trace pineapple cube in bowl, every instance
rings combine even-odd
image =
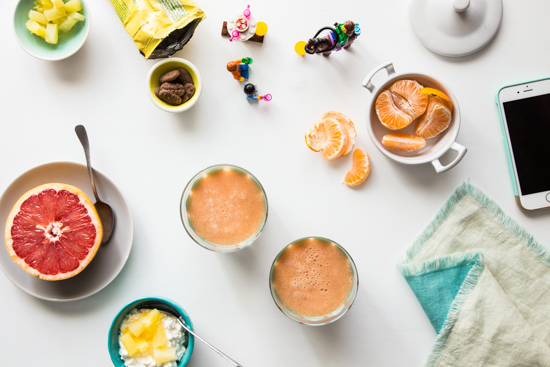
[[[47,17],[41,13],[35,11],[35,7],[34,0],[18,0],[13,19],[16,38],[18,42],[25,51],[36,58],[48,61],[54,61],[66,59],[76,53],[84,44],[89,34],[91,23],[90,12],[84,0],[64,0],[66,6],[60,10],[61,14],[65,13],[64,17],[53,19],[58,29],[54,32],[53,27],[48,37],[49,44],[45,39],[47,34],[42,37],[42,30],[37,25],[47,30],[47,24],[42,23]],[[57,13],[50,10],[60,9],[51,7],[56,4],[50,1],[51,5],[44,6],[44,11],[51,11],[46,14],[55,17]],[[31,33],[29,26],[38,33]],[[69,10],[80,9],[75,13]],[[30,19],[34,21],[27,24]],[[74,15],[72,17],[68,16],[70,14]]]
[[[108,348],[111,360],[115,367],[126,367],[120,355],[120,350],[119,339],[121,332],[120,328],[124,320],[129,313],[135,309],[155,309],[167,312],[181,319],[187,326],[190,330],[194,330],[192,323],[186,311],[174,302],[163,298],[149,297],[134,301],[125,306],[117,315],[112,322],[108,338]],[[194,346],[194,337],[186,332],[187,336],[184,345],[186,349],[183,355],[177,362],[177,367],[183,367],[187,365],[193,352]],[[153,344],[164,345],[166,340],[166,334],[162,335],[155,334],[156,340],[153,340]],[[146,333],[148,324],[157,324],[145,318],[138,323],[143,323],[143,329],[140,333]],[[159,361],[169,357],[161,353],[158,357]],[[166,354],[171,351],[165,350]],[[137,343],[135,348],[138,348]]]

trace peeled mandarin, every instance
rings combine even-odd
[[[306,143],[310,149],[317,152],[322,151],[323,153],[323,158],[327,160],[332,160],[342,155],[347,144],[348,138],[346,130],[338,121],[332,118],[326,118],[316,123],[314,128],[305,134]]]
[[[328,118],[332,118],[338,121],[346,130],[348,139],[345,147],[342,156],[346,156],[353,148],[357,134],[354,124],[350,119],[341,113],[336,111],[330,111],[323,114],[322,119]]]
[[[424,87],[414,80],[399,80],[393,84],[390,88],[382,92],[377,98],[375,105],[376,112],[382,124],[392,130],[399,130],[409,125],[415,119],[424,112],[428,104],[428,96],[420,92]]]
[[[346,175],[344,179],[343,183],[351,187],[359,185],[365,181],[369,175],[371,170],[370,160],[368,155],[362,148],[356,148],[353,154],[353,164],[351,169]]]
[[[387,148],[400,151],[404,151],[408,152],[416,150],[423,148],[426,144],[426,142],[423,138],[403,133],[394,133],[383,136],[382,142]]]
[[[438,135],[447,129],[450,124],[452,116],[452,105],[444,99],[430,94],[428,106],[424,114],[419,117],[415,130],[415,135],[425,139],[429,139]]]

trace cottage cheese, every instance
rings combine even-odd
[[[127,367],[177,367],[177,363],[182,357],[185,352],[186,348],[184,345],[187,339],[187,335],[175,316],[162,313],[161,320],[164,326],[167,339],[167,347],[176,348],[176,361],[169,362],[159,365],[157,365],[152,357],[146,353],[141,353],[130,357],[123,344],[119,340],[119,352],[122,359]],[[126,317],[122,323],[120,331],[126,329],[130,323],[135,322],[141,314],[150,312],[150,309],[141,309],[131,311]]]

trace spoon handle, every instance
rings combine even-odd
[[[179,322],[185,330],[197,338],[216,352],[221,356],[231,363],[236,367],[243,367],[243,366],[229,357],[213,346],[200,337],[186,326],[179,318],[178,320]]]
[[[101,201],[98,196],[95,185],[95,181],[93,171],[91,165],[89,142],[87,133],[85,128],[82,124],[75,127],[75,131],[84,149],[87,165],[89,176],[90,176],[92,189],[97,203]]]

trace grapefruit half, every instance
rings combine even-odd
[[[8,217],[5,232],[5,237],[7,249],[13,260],[28,273],[41,279],[53,281],[67,279],[80,273],[90,262],[94,257],[101,243],[103,231],[101,223],[95,207],[86,195],[76,187],[58,183],[51,183],[34,188],[23,195],[14,206]]]

